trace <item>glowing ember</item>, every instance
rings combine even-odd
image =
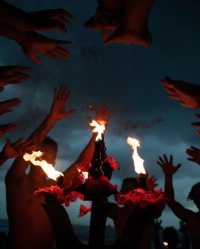
[[[104,133],[106,128],[105,126],[105,122],[103,121],[98,121],[98,122],[95,120],[91,120],[93,121],[89,124],[92,128],[93,126],[93,128],[92,132],[95,133],[97,133],[96,141],[102,140],[102,136]]]
[[[63,174],[55,169],[52,164],[47,163],[45,160],[39,160],[43,154],[41,151],[33,151],[31,154],[27,153],[24,154],[23,159],[28,162],[30,162],[35,166],[37,166],[41,167],[41,168],[48,177],[49,178],[54,180],[55,181],[61,176],[63,176]]]
[[[79,169],[77,169],[79,173],[80,173],[83,178],[84,183],[88,178],[89,176],[89,173],[86,171],[82,171],[82,170],[78,168]]]
[[[163,243],[164,247],[167,247],[169,245],[168,242],[164,241]]]
[[[138,149],[140,146],[140,141],[134,138],[130,137],[127,138],[127,143],[132,147],[133,151],[132,157],[133,159],[135,170],[136,173],[139,174],[146,174],[146,171],[144,167],[144,161],[140,156],[138,153]]]

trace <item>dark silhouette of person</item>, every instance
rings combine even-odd
[[[47,135],[57,122],[69,116],[73,112],[65,110],[65,105],[69,97],[69,91],[61,87],[60,89],[56,90],[52,105],[49,113],[42,123],[21,146],[18,149],[15,143],[14,147],[9,145],[6,149],[8,156],[12,157],[14,151],[16,158],[8,171],[5,179],[8,217],[9,221],[9,248],[13,249],[24,248],[54,248],[54,239],[51,225],[46,214],[41,205],[41,201],[33,195],[34,190],[46,184],[51,182],[47,181],[46,176],[40,168],[31,166],[29,172],[28,171],[30,164],[23,159],[23,156],[26,151],[41,149],[44,153],[46,161],[54,164],[57,148],[56,143],[51,139],[45,139]],[[30,143],[33,146],[29,147]]]
[[[6,187],[7,209],[10,230],[9,231],[9,248],[15,249],[20,248],[54,248],[54,240],[53,231],[51,225],[47,216],[41,204],[41,200],[32,194],[39,188],[47,185],[47,181],[45,173],[38,167],[30,165],[30,172],[26,173],[29,163],[25,162],[22,157],[18,157],[15,161],[9,170],[6,176]],[[44,159],[49,163],[53,164],[55,160],[55,156],[57,149],[57,144],[51,139],[47,138],[37,149],[44,153]]]
[[[10,226],[10,248],[27,248],[27,244],[31,248],[39,249],[40,248],[54,248],[55,242],[64,243],[55,237],[58,235],[56,229],[52,225],[43,207],[44,200],[34,195],[35,191],[46,186],[55,185],[55,182],[51,180],[47,180],[45,173],[43,172],[41,168],[31,165],[29,173],[25,173],[29,164],[21,158],[17,158],[9,170],[6,177],[7,207]],[[53,140],[47,137],[40,146],[37,146],[36,151],[41,150],[44,154],[41,158],[54,166],[57,153],[57,143]],[[95,139],[94,135],[84,151],[85,156],[82,154],[73,166],[74,167],[86,164],[88,164],[88,153],[90,156],[90,151],[93,150],[93,146]],[[65,211],[62,206],[57,206],[53,213],[59,218]],[[68,175],[68,170],[63,173]],[[73,181],[70,187],[73,185]],[[48,204],[46,209],[48,210]],[[67,214],[65,214],[66,218]],[[71,233],[69,237],[71,237]]]
[[[184,223],[186,222],[180,221],[179,226],[180,237],[181,243],[181,249],[190,249],[190,243],[191,245],[190,238],[187,228],[187,225]]]
[[[164,207],[164,204],[158,207],[155,205],[144,207],[139,206],[141,205],[134,204],[130,202],[122,207],[120,207],[113,203],[108,203],[107,214],[114,222],[117,235],[117,238],[114,247],[117,248],[125,248],[144,249],[151,248],[151,244],[153,240],[154,234],[154,219],[159,218]],[[138,184],[138,180],[135,178],[125,178],[123,181],[120,193],[126,193],[139,187],[142,187]]]
[[[173,176],[181,166],[180,164],[176,165],[174,165],[172,156],[171,155],[168,159],[166,155],[161,156],[163,157],[159,157],[158,163],[163,171],[163,172],[165,176],[165,190],[168,200],[168,204],[171,209],[176,216],[180,219],[186,223],[187,229],[190,235],[193,249],[197,249],[199,248],[200,240],[200,212],[195,212],[182,206],[179,202],[176,201],[175,196],[173,184]],[[188,196],[189,199],[192,200],[199,210],[200,208],[200,183],[196,183],[192,188]]]
[[[87,247],[83,245],[74,231],[71,221],[66,209],[51,195],[46,194],[45,199],[43,206],[47,214],[52,225],[53,231],[55,236],[56,244],[56,248],[59,249],[64,249],[66,248],[75,249]]]

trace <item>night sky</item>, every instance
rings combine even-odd
[[[81,0],[14,0],[9,2],[28,11],[50,8],[67,8],[75,17],[67,34],[61,34],[57,32],[47,34],[51,37],[71,40],[73,44],[69,46],[72,56],[68,61],[43,59],[43,65],[35,65],[28,61],[17,44],[4,38],[0,38],[0,65],[17,64],[32,67],[32,80],[16,86],[9,86],[1,95],[1,100],[18,96],[24,102],[14,112],[1,117],[2,123],[6,121],[16,121],[19,129],[6,136],[13,139],[28,136],[33,129],[42,121],[49,109],[54,88],[60,84],[68,86],[72,92],[69,106],[77,109],[76,115],[63,121],[56,126],[51,135],[59,143],[59,151],[57,163],[57,167],[64,170],[75,160],[91,136],[91,132],[88,128],[88,119],[87,105],[100,103],[107,104],[113,114],[106,135],[107,151],[119,161],[122,170],[114,173],[113,182],[120,184],[123,178],[134,173],[130,147],[126,143],[127,135],[133,135],[140,139],[142,143],[140,153],[145,160],[145,166],[149,173],[157,177],[161,186],[163,186],[163,174],[155,162],[161,153],[173,154],[177,163],[183,163],[182,167],[175,177],[175,183],[177,199],[189,207],[194,208],[191,202],[187,201],[187,194],[193,184],[199,181],[200,169],[186,160],[185,150],[191,145],[198,145],[198,138],[190,124],[194,119],[194,111],[183,108],[168,98],[160,83],[160,79],[168,75],[172,78],[196,83],[200,82],[199,71],[200,37],[199,14],[200,5],[199,1],[179,0],[175,1],[171,0],[166,1],[157,0],[152,12],[149,25],[153,39],[153,46],[149,49],[133,46],[112,45],[104,46],[98,33],[86,29],[83,25],[86,20],[95,13],[96,1],[92,0],[85,1]],[[11,162],[9,162],[0,169],[0,186],[1,190],[0,199],[0,218],[6,218],[5,195],[2,191],[4,187],[4,177]],[[70,207],[70,214],[74,223],[87,224],[88,218],[78,218],[78,203]],[[163,215],[163,225],[177,225],[177,219],[167,208]],[[5,141],[1,140],[2,146]]]

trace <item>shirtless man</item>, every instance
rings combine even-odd
[[[167,156],[163,154],[163,157],[159,157],[158,163],[163,171],[163,172],[165,176],[165,191],[168,198],[168,204],[171,209],[177,217],[186,223],[188,231],[189,231],[191,237],[192,247],[193,249],[197,249],[199,248],[200,240],[200,215],[199,211],[197,212],[187,209],[180,204],[180,203],[176,201],[174,192],[173,183],[173,176],[177,171],[180,167],[181,165],[179,164],[175,166],[173,162],[173,157],[167,158]],[[192,188],[188,196],[189,199],[193,201],[199,210],[200,210],[200,183],[196,183]]]
[[[9,248],[12,249],[48,249],[55,248],[55,237],[52,225],[42,205],[42,200],[33,194],[38,188],[48,186],[50,183],[55,185],[55,181],[47,180],[46,176],[40,168],[29,164],[23,160],[23,155],[19,155],[16,159],[9,170],[6,176],[7,209],[10,229],[9,238]],[[55,164],[57,149],[57,145],[55,141],[49,138],[44,139],[50,130],[58,120],[60,120],[68,116],[72,111],[65,111],[64,106],[70,95],[63,89],[61,89],[56,93],[50,113],[42,124],[32,135],[29,139],[35,144],[38,144],[34,149],[35,151],[40,150],[44,153],[43,159],[52,164]],[[89,160],[87,156],[81,155],[77,163],[82,165],[87,164]],[[93,147],[95,135],[93,136],[89,144],[89,150],[85,149],[83,154],[88,152]],[[29,165],[30,167],[29,171],[27,172]]]

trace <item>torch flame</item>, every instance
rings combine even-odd
[[[78,168],[79,169],[77,169],[80,174],[81,174],[84,180],[84,182],[88,179],[89,175],[89,172],[85,171],[82,171],[82,170]]]
[[[95,120],[91,120],[93,121],[89,124],[92,128],[93,126],[93,128],[92,132],[95,133],[97,133],[96,141],[98,141],[102,140],[102,136],[104,133],[106,128],[105,126],[105,122],[103,121],[98,121],[98,122]]]
[[[136,173],[139,174],[146,174],[146,171],[144,167],[144,161],[140,156],[138,153],[138,149],[140,146],[140,141],[134,138],[130,137],[127,138],[127,143],[132,147],[133,151],[132,157],[133,159],[135,170]]]
[[[45,173],[48,177],[49,178],[54,180],[55,181],[61,176],[63,176],[63,174],[55,169],[52,164],[47,163],[45,160],[38,160],[43,154],[43,152],[39,151],[33,151],[31,154],[27,153],[24,154],[23,159],[28,162],[30,162],[35,166],[39,166]]]
[[[168,242],[164,241],[163,243],[164,247],[168,247],[169,243],[168,245]]]

